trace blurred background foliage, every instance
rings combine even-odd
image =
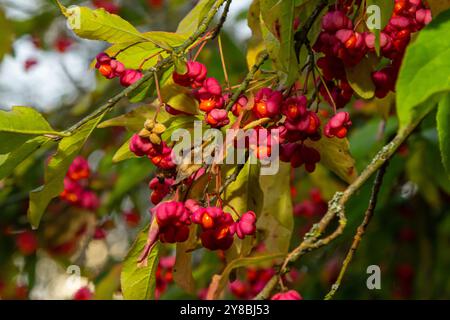
[[[40,230],[31,231],[26,216],[29,192],[42,183],[44,164],[51,153],[52,144],[48,144],[15,168],[13,176],[0,180],[0,297],[6,299],[72,299],[79,288],[87,285],[98,299],[121,299],[119,279],[121,262],[137,233],[149,220],[148,182],[154,169],[146,159],[132,159],[115,164],[112,159],[116,151],[133,132],[117,127],[96,130],[82,150],[82,155],[88,159],[93,174],[88,185],[100,198],[100,208],[94,213],[75,208],[58,199],[54,200],[48,208]],[[444,174],[440,160],[435,125],[435,114],[431,114],[390,162],[374,218],[351,264],[336,299],[450,299],[450,214],[450,184]],[[104,80],[88,68],[96,54],[106,48],[104,43],[80,40],[66,27],[66,23],[53,1],[28,1],[0,0],[0,109],[7,110],[14,105],[27,105],[43,111],[55,129],[64,130],[121,89],[117,82]],[[347,207],[348,224],[345,234],[330,245],[301,259],[292,270],[292,285],[307,299],[321,299],[334,281],[368,203],[372,181],[368,181]],[[306,230],[323,215],[323,205],[337,191],[345,188],[343,182],[320,165],[313,174],[307,174],[303,169],[292,172],[291,190],[295,217],[295,229],[291,247],[297,244]],[[395,117],[389,117],[390,111],[380,106],[392,105],[387,102],[373,101],[366,103],[354,99],[347,108],[351,112],[354,123],[350,138],[351,151],[359,172],[395,132],[397,127]],[[170,0],[127,0],[116,2],[119,14],[142,30],[157,30],[174,31],[179,22],[196,1]],[[237,84],[247,72],[246,50],[250,32],[246,25],[248,0],[232,6],[232,21],[227,22],[222,39],[231,84]],[[160,266],[157,284],[160,299],[197,298],[202,296],[212,276],[222,268],[222,258],[217,253],[201,250],[194,253],[194,277],[197,283],[196,295],[189,295],[172,283],[170,267]],[[220,81],[224,80],[217,43],[212,41],[205,48],[198,59],[208,66],[209,74]],[[366,286],[368,265],[379,265],[382,271],[381,290],[368,290]],[[110,116],[118,116],[149,101],[135,104],[123,100]],[[95,5],[89,1],[65,1],[64,4]],[[81,282],[71,277],[79,266]],[[161,256],[170,256],[175,253],[167,247]],[[240,275],[243,281],[249,280],[250,272]],[[235,293],[226,293],[229,298],[240,296]],[[106,236],[97,235],[98,230],[106,231]]]

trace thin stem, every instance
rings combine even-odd
[[[376,176],[372,190],[371,196],[368,207],[365,214],[363,221],[358,228],[351,246],[346,256],[339,274],[337,279],[329,292],[325,297],[325,300],[331,300],[341,284],[342,280],[349,265],[357,249],[374,214],[377,203],[378,196],[388,164],[388,161],[386,161],[379,170]]]
[[[114,54],[111,58],[116,59],[118,55],[122,53],[132,47],[141,43],[142,42],[135,42],[137,43],[133,43],[122,49],[121,49]]]
[[[223,50],[222,43],[220,35],[218,37],[218,42],[219,50],[222,66],[222,67],[224,74],[225,82],[228,90],[230,91],[230,84],[226,66]]]
[[[207,43],[207,42],[205,39],[200,46],[192,60],[195,61],[196,61],[201,52]]]
[[[269,56],[267,52],[262,52],[264,53],[261,53],[257,61],[253,66],[242,83],[241,84],[238,89],[233,95],[229,101],[226,107],[226,111],[230,111],[233,106],[240,96],[248,87],[251,81],[254,77],[257,72],[263,64],[268,58]]]
[[[326,83],[326,82],[318,69],[317,68],[318,74],[318,75],[326,91],[328,96],[329,96],[332,103],[332,105],[334,113],[338,112],[337,111],[337,107],[333,97],[332,96],[330,91]]]
[[[162,51],[159,51],[144,59],[141,63],[138,68],[138,70],[142,70],[144,65],[150,60],[155,57],[161,54],[164,50],[160,50]]]

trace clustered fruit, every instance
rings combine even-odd
[[[225,100],[222,92],[222,88],[218,80],[212,77],[207,78],[207,70],[206,66],[199,62],[195,61],[188,61],[186,64],[186,71],[183,75],[176,72],[173,73],[173,79],[176,84],[186,87],[190,87],[194,96],[199,101],[199,109],[205,113],[205,120],[212,128],[219,128],[229,124],[228,112],[224,109],[225,105]],[[169,106],[165,109],[172,114],[178,114],[178,112],[173,112],[174,109]]]
[[[97,61],[95,67],[104,77],[108,79],[112,79],[118,77],[122,86],[127,87],[131,85],[142,78],[144,76],[140,70],[126,69],[124,65],[113,57],[110,57],[107,53],[103,52],[96,56]]]
[[[336,6],[331,6],[329,12],[322,18],[322,30],[313,47],[315,51],[325,54],[316,63],[321,70],[327,87],[320,83],[320,93],[329,104],[335,104],[336,108],[342,108],[349,102],[354,93],[348,82],[345,69],[359,64],[366,55],[376,51],[376,37],[373,33],[356,31],[357,27],[348,16],[352,9],[351,6],[340,5]],[[376,89],[375,94],[377,98],[384,98],[390,91],[394,91],[396,81],[403,56],[406,48],[411,38],[411,34],[420,30],[431,21],[431,11],[425,7],[422,0],[395,0],[394,10],[388,24],[380,33],[379,39],[380,55],[390,61],[381,68],[373,72],[371,76]]]
[[[60,195],[60,198],[66,201],[72,205],[81,208],[92,211],[97,210],[100,204],[97,195],[93,191],[88,188],[88,180],[91,174],[87,160],[80,156],[77,156],[70,166],[65,178],[64,179],[64,189]]]
[[[147,120],[144,127],[138,134],[134,134],[130,142],[130,149],[136,156],[140,157],[147,156],[155,166],[163,170],[170,170],[175,169],[176,165],[172,160],[172,149],[162,140],[160,136],[166,129],[163,125],[152,120]]]
[[[246,236],[254,235],[256,231],[256,216],[254,212],[250,211],[242,214],[236,222],[232,216],[221,208],[217,207],[203,207],[194,200],[190,199],[185,202],[173,201],[162,202],[151,210],[156,220],[158,227],[158,239],[163,243],[170,243],[183,242],[188,239],[190,230],[189,227],[192,223],[200,226],[200,232],[199,237],[203,246],[210,250],[226,250],[231,247],[235,233],[241,240]]]

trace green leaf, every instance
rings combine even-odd
[[[0,154],[7,154],[13,151],[18,148],[26,142],[34,137],[33,135],[21,134],[16,133],[12,132],[0,132]]]
[[[172,50],[171,46],[158,35],[151,33],[141,33],[132,25],[127,21],[116,15],[108,12],[102,8],[93,10],[87,7],[73,6],[69,8],[65,8],[58,2],[62,12],[68,20],[69,25],[74,32],[79,36],[86,39],[106,41],[110,43],[139,42],[143,42],[148,41],[155,45],[168,51]]]
[[[305,145],[312,147],[318,151],[319,151],[321,158],[321,163],[347,183],[352,183],[357,177],[357,172],[355,166],[355,161],[350,153],[349,147],[349,143],[347,139],[329,138],[324,137],[318,141],[311,141],[309,140],[305,141]]]
[[[286,85],[289,86],[295,81],[298,76],[298,65],[294,47],[294,16],[295,0],[286,0],[282,1],[276,0],[260,0],[261,15],[264,22],[267,27],[279,42],[279,56],[275,58],[279,60],[284,72],[287,76],[287,80]]]
[[[117,117],[110,119],[104,121],[98,125],[98,128],[117,127],[115,126],[124,127],[133,132],[139,131],[143,128],[145,120],[152,118],[155,113],[156,107],[155,103],[150,105],[143,105],[136,108],[127,113]],[[165,117],[162,113],[160,116]]]
[[[408,180],[409,180],[416,184],[420,193],[433,209],[440,209],[442,205],[442,201],[439,194],[439,189],[433,178],[434,168],[430,166],[427,160],[428,153],[427,148],[427,143],[423,140],[419,140],[409,145],[410,147],[411,154],[408,158],[406,164],[406,172]]]
[[[293,210],[291,197],[290,180],[290,164],[280,162],[280,167],[279,172],[275,175],[260,176],[260,183],[263,193],[263,206],[261,214],[257,222],[257,229],[263,231],[266,248],[269,253],[287,253],[289,248],[290,241],[294,227]]]
[[[262,207],[262,202],[263,194],[259,183],[260,171],[260,162],[253,164],[248,160],[238,175],[235,181],[229,184],[229,185],[224,192],[224,210],[233,213],[232,207],[241,214],[251,210],[255,212],[257,216],[261,213]],[[236,167],[233,166],[227,173],[228,176],[233,173]]]
[[[252,164],[250,160],[248,160],[240,172],[235,181],[230,184],[226,189],[224,193],[224,201],[223,206],[224,210],[228,212],[234,216],[235,220],[238,218],[235,213],[234,209],[240,214],[250,211],[256,212],[255,213],[258,218],[262,212],[263,196],[259,181],[261,164],[259,163]],[[252,248],[252,237],[247,237],[243,239],[236,239],[234,244],[238,250],[238,253],[240,257],[248,256]],[[235,168],[234,166],[227,173],[227,177],[234,172]]]
[[[96,300],[112,300],[114,294],[120,286],[121,265],[120,264],[113,267],[112,268],[107,275],[102,278],[97,284],[96,282],[94,298]]]
[[[43,135],[48,134],[61,136],[61,133],[55,131],[49,124],[41,114],[34,109],[29,107],[15,106],[9,111],[0,111],[0,132],[7,132],[27,134],[36,135]]]
[[[4,10],[0,10],[0,29],[2,33],[2,35],[0,38],[0,61],[3,59],[4,55],[10,52],[11,50],[12,45],[14,37],[14,31],[13,27],[10,22],[6,17],[3,11]]]
[[[197,116],[191,116],[187,115],[185,116],[179,115],[181,116],[175,116],[170,118],[166,121],[164,123],[167,129],[166,130],[161,136],[161,138],[165,141],[171,140],[170,139],[172,134],[175,130],[182,129],[186,129],[193,128],[194,126],[194,121],[201,121],[201,118]]]
[[[176,243],[176,261],[175,265],[173,269],[173,277],[174,281],[177,285],[188,293],[195,294],[195,281],[193,277],[192,254],[191,249],[195,248],[197,242],[196,225],[190,225],[190,232],[188,240],[181,243]]]
[[[51,200],[59,195],[63,191],[64,187],[63,181],[67,171],[73,160],[78,155],[84,144],[92,132],[96,127],[103,117],[104,113],[87,122],[70,136],[62,139],[59,144],[56,154],[51,158],[45,171],[45,184],[37,189],[30,192],[30,197],[28,213],[28,218],[33,228],[37,228],[46,209]]]
[[[450,31],[450,10],[447,10],[435,18],[430,24],[420,31],[415,42],[410,45],[407,50],[400,71],[396,87],[396,98],[397,112],[399,119],[400,130],[421,118],[432,108],[439,99],[438,95],[450,90],[450,42],[441,40],[447,38]]]
[[[237,268],[262,264],[263,263],[270,262],[284,257],[286,254],[273,254],[269,255],[264,255],[251,257],[241,258],[234,260],[228,264],[224,270],[221,275],[215,275],[212,281],[208,290],[207,299],[211,299],[214,300],[218,298],[224,289],[228,281],[231,271]]]
[[[114,56],[124,64],[126,68],[137,69],[148,69],[156,64],[160,58],[165,58],[169,56],[166,52],[151,42],[137,42],[139,43],[133,42],[126,42],[113,44],[113,45],[104,51],[111,56]],[[155,39],[167,40],[168,43],[173,47],[180,46],[187,38],[185,36],[173,33],[167,32],[154,31],[152,32],[144,33],[145,36],[150,36]]]
[[[450,94],[448,94],[442,98],[438,106],[437,117],[437,127],[439,139],[439,143],[442,161],[448,177],[450,178]]]
[[[127,193],[145,179],[154,171],[154,167],[149,159],[145,158],[133,158],[121,163],[122,165],[119,170],[119,177],[115,183],[112,191],[108,198],[104,203],[100,211],[104,214],[109,213],[112,207],[120,201],[123,197]]]
[[[161,94],[164,101],[169,105],[176,110],[192,115],[199,114],[198,102],[192,95],[189,89],[186,88],[174,83],[171,77],[161,89]]]
[[[363,99],[370,99],[374,97],[375,91],[375,86],[372,80],[371,74],[379,61],[375,54],[369,54],[363,58],[360,63],[353,67],[346,68],[346,73],[348,81],[353,90]]]
[[[251,4],[249,8],[247,18],[247,22],[249,27],[252,31],[252,36],[248,44],[247,54],[246,58],[248,67],[250,70],[254,64],[255,64],[260,53],[265,50],[265,46],[263,41],[261,28],[260,7],[260,0],[254,0]]]
[[[27,141],[16,149],[7,154],[0,155],[0,180],[10,175],[18,165],[28,158],[31,155],[45,144],[46,144],[52,141],[50,138],[40,136]]]
[[[176,31],[179,34],[185,34],[189,35],[192,34],[196,31],[205,15],[210,11],[216,0],[200,0],[197,4],[183,19],[179,24]]]
[[[132,153],[129,147],[131,139],[130,137],[118,150],[117,150],[112,159],[113,163],[117,163],[122,161],[134,158],[138,158],[137,157],[133,152]]]
[[[156,270],[158,265],[159,247],[159,242],[155,244],[146,261],[146,266],[138,266],[138,259],[141,254],[142,253],[147,242],[147,235],[149,227],[146,228],[146,229],[140,232],[136,240],[124,261],[121,276],[121,286],[124,299],[129,300],[149,300],[153,298],[156,285]]]

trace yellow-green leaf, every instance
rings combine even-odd
[[[347,139],[329,138],[323,137],[322,139],[315,141],[306,140],[305,145],[312,147],[318,151],[319,151],[321,158],[321,163],[335,174],[348,183],[353,182],[357,176],[357,172],[355,166],[355,161],[351,155],[349,149],[349,143]]]
[[[10,52],[12,46],[14,35],[14,31],[12,26],[10,22],[6,17],[3,11],[4,10],[0,10],[0,29],[2,34],[0,37],[0,61],[3,59],[4,55]]]
[[[179,24],[176,32],[180,34],[185,34],[189,35],[195,32],[200,24],[203,18],[211,9],[215,2],[215,0],[200,0],[197,4],[183,19]]]
[[[142,253],[147,242],[148,226],[146,229],[140,232],[136,240],[124,261],[121,276],[121,286],[124,299],[129,300],[149,300],[153,298],[156,285],[156,272],[158,264],[159,248],[159,242],[155,244],[147,259],[145,266],[138,266],[138,259]]]
[[[194,248],[197,242],[196,227],[195,225],[190,225],[190,233],[189,237],[187,241],[181,243],[177,243],[176,248],[176,262],[173,271],[173,277],[176,284],[181,288],[187,292],[193,294],[195,293],[195,281],[193,277],[192,258],[192,252],[187,251]]]
[[[189,89],[186,88],[174,83],[171,77],[161,89],[161,95],[165,102],[173,108],[177,110],[191,115],[195,115],[199,113],[198,103],[196,99],[192,95]]]
[[[105,41],[111,43],[138,42],[148,41],[159,47],[168,51],[172,50],[171,46],[159,36],[154,36],[150,33],[141,33],[132,25],[127,21],[117,15],[108,12],[102,8],[93,10],[87,7],[75,6],[69,8],[65,8],[58,2],[62,12],[68,20],[69,25],[74,32],[79,36],[86,39]]]
[[[113,163],[117,163],[128,159],[135,158],[136,158],[136,155],[132,152],[131,151],[129,147],[131,139],[130,137],[118,150],[117,150],[112,159]]]
[[[104,113],[87,122],[71,135],[62,139],[59,144],[56,154],[52,156],[45,170],[45,181],[44,185],[30,192],[30,197],[28,213],[28,218],[33,228],[37,228],[46,209],[51,200],[59,195],[63,191],[64,187],[63,181],[67,171],[73,160],[78,154],[86,141],[103,117]]]
[[[9,153],[0,155],[0,180],[10,175],[18,165],[28,158],[31,155],[45,144],[49,143],[53,141],[49,138],[39,136],[27,141]]]
[[[396,104],[400,130],[402,130],[410,124],[420,119],[430,110],[436,106],[441,96],[450,90],[450,42],[442,39],[447,39],[450,31],[450,10],[446,10],[433,19],[433,21],[418,33],[417,39],[407,49],[402,64],[396,86]]]
[[[45,119],[42,115],[33,108],[20,106],[14,106],[11,111],[0,111],[0,132],[8,132],[25,134],[36,135],[43,135],[47,134],[56,135],[61,135],[61,133],[55,131]]]
[[[268,253],[286,253],[289,248],[290,241],[294,226],[293,211],[290,186],[290,172],[291,168],[290,164],[280,162],[280,167],[279,172],[275,175],[260,176],[260,183],[263,193],[263,206],[261,214],[257,222],[257,229],[263,232],[264,241]]]
[[[360,63],[353,67],[346,68],[346,73],[348,81],[350,85],[361,98],[366,99],[370,99],[374,97],[375,91],[375,85],[372,80],[371,75],[375,67],[379,60],[375,54],[369,54],[364,57]]]

